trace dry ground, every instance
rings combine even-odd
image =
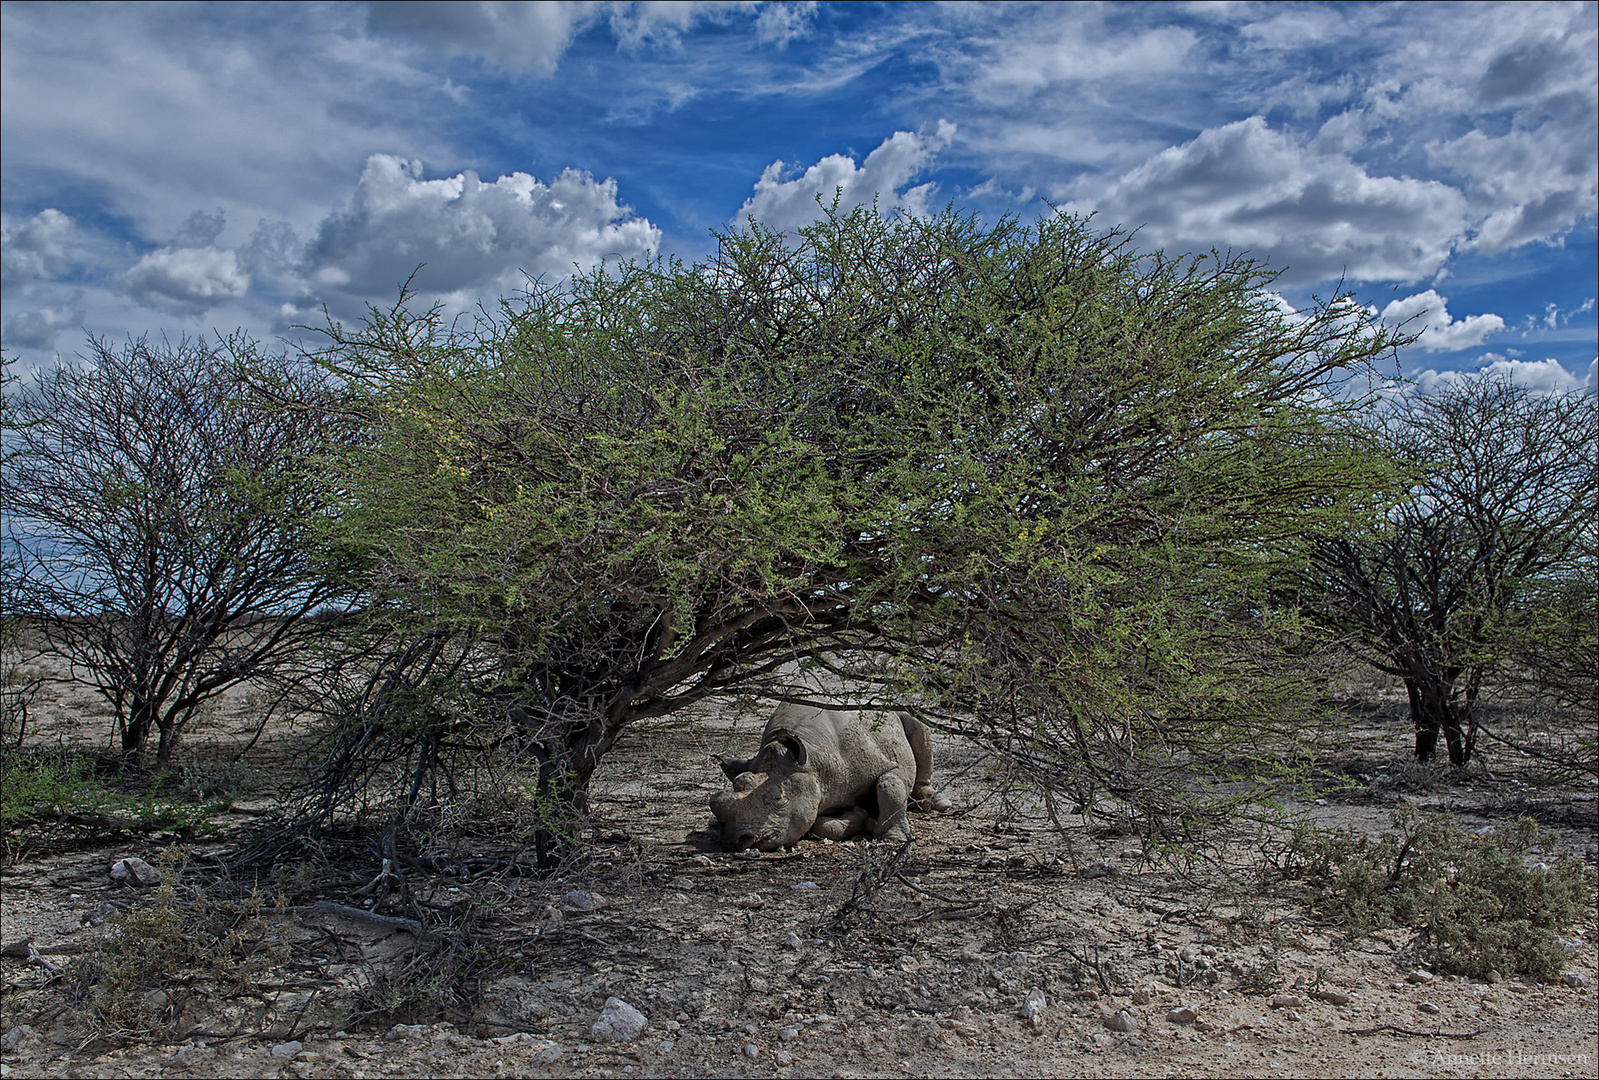
[[[1446,978],[1411,983],[1407,935],[1395,931],[1353,941],[1257,886],[1250,850],[1194,851],[1189,866],[1146,860],[1141,842],[1071,817],[1059,831],[1020,790],[997,787],[998,767],[963,745],[938,741],[940,775],[958,810],[914,820],[914,845],[802,843],[794,852],[748,857],[715,851],[706,833],[708,796],[726,786],[709,755],[752,748],[761,719],[725,713],[635,735],[598,776],[595,858],[559,881],[504,875],[416,880],[417,895],[439,904],[474,896],[484,952],[473,954],[470,1011],[444,1015],[413,1003],[353,1024],[351,1008],[381,999],[388,978],[431,949],[409,933],[327,913],[286,918],[302,966],[235,993],[195,996],[184,1013],[188,1034],[160,1043],[98,1030],[60,1008],[73,966],[109,928],[63,926],[106,900],[129,906],[149,900],[106,876],[111,861],[135,853],[155,862],[168,837],[37,846],[2,869],[3,942],[31,937],[43,963],[4,958],[5,1076],[1594,1076],[1599,1060],[1594,912],[1567,933],[1584,986]],[[1454,811],[1469,828],[1529,811],[1561,832],[1561,847],[1595,863],[1595,788],[1589,783],[1541,786],[1530,764],[1502,754],[1461,782],[1407,767],[1405,719],[1390,695],[1368,687],[1364,706],[1322,735],[1327,772],[1355,778],[1353,788],[1304,792],[1301,808],[1326,823],[1378,830],[1399,801]],[[30,714],[31,740],[81,739],[106,727],[104,711],[82,691],[47,686]],[[237,800],[242,811],[271,810],[275,780],[305,754],[304,730],[269,730],[251,754],[256,790]],[[238,693],[188,748],[198,764],[220,757],[250,733],[253,703]],[[621,1045],[599,1043],[590,1028],[612,995],[635,1005],[650,1021],[642,1037]],[[227,835],[199,844],[193,866],[239,842]],[[1116,1033],[1103,1021],[1126,1009],[1137,1029]],[[464,836],[453,849],[491,848],[496,838]],[[1194,1023],[1166,1019],[1182,1005],[1198,1011]],[[1037,1020],[1022,1017],[1028,998],[1044,1001]],[[260,819],[246,812],[221,819],[239,828]]]

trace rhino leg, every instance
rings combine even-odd
[[[870,818],[867,808],[855,806],[838,813],[819,815],[811,831],[811,835],[821,839],[840,841],[863,832]]]
[[[909,794],[908,808],[917,812],[941,812],[949,810],[952,805],[949,799],[935,790],[931,782],[933,771],[932,748],[930,735],[924,725],[913,715],[902,712],[898,715],[914,757],[916,768],[915,782]]]
[[[873,832],[874,838],[906,841],[911,837],[906,813],[909,795],[903,778],[892,771],[879,778],[876,789],[878,816]]]

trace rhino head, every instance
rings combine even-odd
[[[720,794],[711,801],[711,809],[720,825],[720,839],[724,847],[736,851],[756,848],[767,852],[794,845],[811,830],[821,809],[822,790],[804,743],[789,731],[772,732],[756,757],[748,761],[722,760],[722,768],[733,782],[735,791]]]

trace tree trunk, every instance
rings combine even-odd
[[[1469,761],[1474,741],[1468,734],[1471,709],[1469,700],[1464,708],[1454,701],[1453,687],[1437,678],[1413,677],[1405,679],[1415,731],[1415,758],[1421,762],[1429,762],[1435,755],[1439,733],[1443,734],[1450,763],[1453,767],[1462,767]]]
[[[122,753],[124,757],[136,756],[141,753],[150,731],[155,713],[154,705],[149,701],[136,697],[121,730]]]

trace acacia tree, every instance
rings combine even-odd
[[[1475,707],[1485,681],[1519,652],[1523,664],[1556,680],[1571,704],[1592,697],[1594,614],[1590,606],[1594,538],[1599,520],[1599,408],[1591,394],[1532,394],[1504,377],[1456,380],[1433,394],[1406,396],[1376,418],[1375,432],[1393,456],[1417,470],[1407,498],[1362,529],[1319,540],[1315,554],[1312,597],[1321,619],[1348,636],[1358,656],[1377,669],[1405,680],[1419,761],[1431,760],[1441,731],[1451,765],[1466,765],[1474,752],[1477,730]]]
[[[324,490],[307,475],[306,461],[337,424],[336,414],[313,408],[272,408],[250,394],[242,371],[253,368],[257,387],[275,387],[284,400],[310,401],[316,393],[315,380],[239,336],[213,349],[200,342],[154,345],[142,339],[118,348],[96,339],[84,365],[60,364],[8,396],[9,426],[0,501],[17,567],[9,599],[111,704],[122,753],[138,754],[156,732],[158,763],[165,764],[200,706],[240,681],[281,682],[298,677],[330,626],[307,617],[349,594],[337,575],[326,573],[312,528],[325,509]]]
[[[565,290],[538,290],[465,330],[398,304],[353,332],[333,325],[325,356],[368,434],[330,470],[350,500],[339,518],[339,542],[361,558],[393,607],[413,613],[415,670],[451,676],[406,678],[398,661],[365,689],[338,768],[371,749],[374,725],[404,730],[408,777],[464,733],[469,714],[510,716],[537,744],[544,789],[579,802],[595,767],[629,725],[722,692],[789,695],[778,674],[795,660],[840,668],[887,699],[1006,746],[1058,784],[1134,762],[1153,747],[1261,720],[1304,689],[1280,661],[1280,615],[1263,610],[1265,578],[1294,554],[1300,536],[1356,515],[1384,476],[1324,386],[1391,349],[1396,339],[1340,300],[1291,317],[1266,291],[1272,276],[1251,259],[1142,256],[1122,233],[1097,234],[1071,216],[988,228],[954,214],[886,222],[862,210],[827,217],[792,241],[758,227],[725,236],[710,266],[651,263],[583,276]]]

